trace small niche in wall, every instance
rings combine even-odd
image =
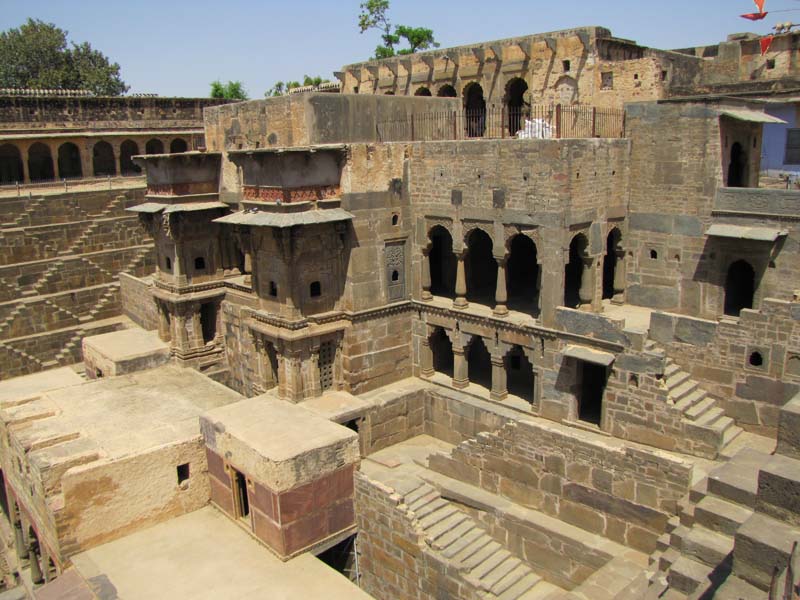
[[[394,270],[391,275],[391,280],[392,282],[396,282],[399,281],[399,272],[396,270]]]
[[[180,484],[188,480],[190,476],[190,463],[184,463],[176,467],[178,484]]]
[[[750,354],[748,361],[750,366],[755,367],[760,367],[764,366],[764,359],[762,353],[755,351]]]
[[[319,281],[315,281],[310,284],[310,297],[315,298],[321,296],[321,285]]]
[[[659,259],[658,258],[658,253],[655,249],[651,249],[649,253],[650,259],[655,260]]]
[[[272,297],[277,297],[278,293],[278,290],[277,285],[274,281],[270,281],[269,284],[269,295]]]
[[[198,271],[205,270],[206,266],[204,257],[196,257],[194,260],[194,267],[196,271]]]
[[[398,226],[399,224],[399,215],[397,214],[393,214],[392,216],[391,223],[392,221],[392,226]]]
[[[172,269],[172,262],[170,258],[169,257],[165,257],[165,266],[166,270],[171,271]]]
[[[564,60],[562,61],[563,73],[567,73],[571,71],[571,61],[569,60]]]
[[[776,65],[776,63],[775,59],[767,59],[766,62],[766,68],[767,70],[771,70],[775,69]]]

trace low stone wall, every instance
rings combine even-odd
[[[127,273],[119,273],[121,301],[124,313],[141,328],[148,330],[158,330],[158,314],[156,305],[150,292],[151,281],[147,278],[138,278]]]
[[[664,347],[668,355],[709,393],[719,400],[727,415],[735,419],[741,427],[761,434],[774,435],[777,427],[780,408],[800,390],[800,303],[768,299],[763,301],[760,310],[743,310],[739,318],[710,321],[677,314],[657,313],[652,314],[650,336]]]
[[[366,395],[366,398],[374,403],[374,407],[366,412],[359,425],[359,434],[362,456],[368,456],[380,450],[425,433],[426,426],[425,418],[428,396],[427,389],[418,385],[413,385],[404,393],[400,393],[393,387],[382,393]]]

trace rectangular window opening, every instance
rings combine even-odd
[[[190,466],[189,462],[184,464],[178,465],[176,469],[177,473],[178,485],[189,479],[190,475]]]
[[[234,470],[234,480],[236,501],[237,517],[243,519],[248,518],[250,511],[246,476],[237,470]]]

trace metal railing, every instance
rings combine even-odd
[[[0,185],[0,194],[16,191],[18,197],[30,190],[37,189],[54,189],[59,188],[65,192],[78,187],[90,185],[107,184],[109,189],[113,188],[115,184],[124,183],[128,183],[138,179],[144,184],[146,179],[144,175],[139,173],[130,173],[121,175],[109,176],[64,178],[56,179],[35,180],[28,182],[24,182],[7,183]]]
[[[504,107],[481,110],[464,110],[414,114],[399,119],[383,121],[376,124],[379,141],[426,141],[471,139],[475,138],[494,139],[512,138],[525,139],[610,138],[622,138],[625,134],[625,109],[603,108],[581,105],[537,105],[517,109]]]

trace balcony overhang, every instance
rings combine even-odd
[[[568,345],[563,352],[563,356],[607,367],[611,365],[615,360],[615,355],[607,352],[597,350],[583,346],[573,345]]]
[[[763,112],[741,108],[734,109],[732,108],[718,110],[719,115],[728,117],[736,120],[754,123],[771,124],[786,124],[786,121]]]
[[[773,228],[720,224],[715,224],[710,226],[705,235],[711,237],[716,237],[767,242],[773,243],[780,237],[788,236],[788,231]]]
[[[317,209],[298,212],[272,212],[247,210],[234,213],[214,220],[215,223],[260,227],[285,228],[303,225],[313,225],[349,221],[355,218],[352,214],[340,208],[332,208],[328,209]]]

